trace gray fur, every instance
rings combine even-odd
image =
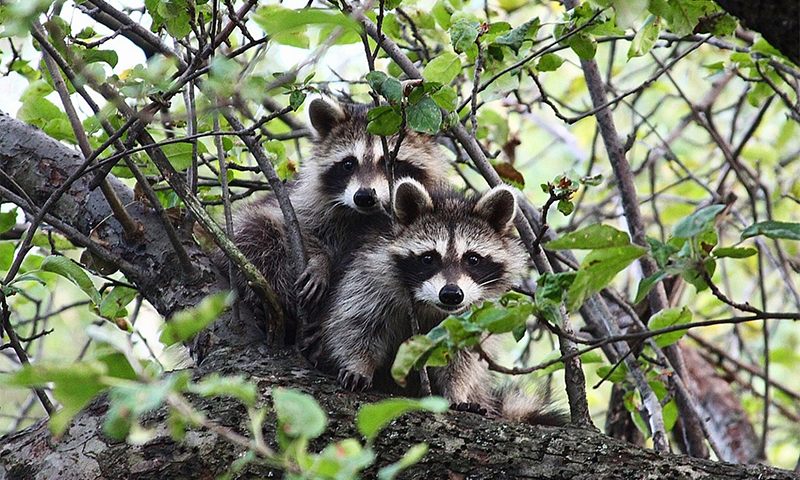
[[[395,204],[397,224],[393,233],[377,239],[356,252],[340,281],[335,285],[313,340],[319,344],[311,358],[318,365],[338,373],[340,382],[350,390],[362,390],[371,387],[391,392],[417,396],[421,393],[417,384],[401,389],[391,380],[389,370],[399,345],[411,336],[409,312],[415,317],[424,335],[449,315],[433,302],[421,300],[415,289],[404,282],[397,257],[418,255],[446,244],[453,248],[459,245],[501,264],[503,272],[500,279],[480,286],[461,311],[480,302],[496,298],[510,289],[513,283],[519,280],[527,267],[528,257],[518,238],[509,232],[516,207],[512,190],[502,187],[491,190],[479,198],[466,198],[450,190],[428,193],[416,181],[407,180],[397,184]],[[477,404],[499,415],[504,411],[503,400],[491,390],[492,378],[485,363],[473,352],[461,351],[443,368],[429,368],[433,393],[441,395],[454,404]],[[509,405],[508,413],[519,419],[523,415]],[[491,337],[484,346],[491,349]]]

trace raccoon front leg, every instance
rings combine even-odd
[[[398,336],[392,321],[398,316],[386,313],[388,309],[385,302],[393,300],[385,295],[375,295],[375,290],[370,290],[370,286],[354,282],[343,284],[347,287],[335,292],[338,304],[331,314],[328,322],[324,324],[325,350],[329,351],[332,358],[339,370],[338,379],[341,386],[352,391],[364,391],[372,386],[375,372],[390,361],[390,357],[397,349],[395,340]]]
[[[384,338],[385,332],[374,331],[368,334],[363,328],[365,322],[356,322],[362,324],[362,328],[348,333],[362,333],[362,335],[344,335],[336,340],[336,345],[333,353],[340,368],[337,379],[341,386],[347,390],[361,392],[371,388],[376,370],[387,361],[390,348]]]
[[[306,248],[308,255],[308,259],[306,267],[300,274],[295,284],[297,295],[297,300],[302,307],[307,308],[320,302],[328,288],[331,275],[331,261],[328,253],[319,243],[314,237],[306,238]]]
[[[434,393],[443,396],[451,402],[452,409],[484,414],[492,404],[492,397],[490,389],[491,377],[486,367],[475,353],[466,351],[459,351],[445,367],[431,369],[431,380]]]

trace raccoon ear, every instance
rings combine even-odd
[[[424,213],[433,209],[433,203],[430,196],[424,187],[418,181],[408,178],[399,181],[395,188],[394,203],[394,208],[396,219],[401,225],[406,226],[410,224],[420,217]]]
[[[504,233],[510,229],[517,210],[516,199],[514,191],[509,187],[505,185],[494,187],[494,188],[483,194],[473,210],[478,216],[486,220],[497,232]]]
[[[309,116],[311,124],[321,138],[328,135],[334,127],[342,122],[347,118],[347,114],[335,99],[321,97],[313,100],[309,106]]]

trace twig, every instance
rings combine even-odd
[[[9,342],[17,357],[22,365],[29,365],[30,363],[28,356],[21,344],[20,339],[17,335],[10,321],[10,313],[5,294],[0,290],[0,325],[2,325],[2,329],[9,338]],[[55,411],[55,407],[45,391],[45,390],[39,387],[33,389],[47,414],[50,415]]]

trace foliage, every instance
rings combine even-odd
[[[291,178],[309,149],[301,119],[309,94],[337,92],[358,101],[373,101],[368,132],[391,136],[406,129],[440,134],[449,147],[460,186],[482,189],[484,172],[451,129],[462,125],[490,158],[492,171],[521,190],[538,239],[527,246],[559,267],[534,275],[526,288],[475,307],[406,342],[396,357],[392,375],[401,383],[414,368],[444,365],[460,348],[478,351],[487,333],[514,338],[513,351],[514,373],[559,374],[564,360],[549,338],[537,340],[542,324],[563,340],[585,325],[586,301],[599,295],[620,311],[618,325],[626,329],[648,301],[662,292],[671,304],[640,319],[649,331],[627,338],[647,385],[636,384],[626,363],[608,359],[596,370],[602,338],[574,335],[589,379],[625,386],[625,407],[644,434],[652,433],[641,414],[648,385],[657,398],[667,430],[678,418],[671,370],[660,361],[661,348],[690,341],[719,345],[705,354],[730,374],[755,424],[768,424],[763,434],[769,462],[789,468],[797,458],[798,433],[789,414],[800,387],[796,379],[798,334],[784,326],[800,308],[796,279],[800,235],[798,153],[798,67],[759,36],[733,35],[738,23],[709,0],[594,0],[569,8],[548,4],[503,0],[482,6],[457,0],[376,2],[363,12],[347,2],[315,2],[309,8],[259,1],[237,12],[231,4],[212,0],[144,0],[131,11],[141,12],[153,36],[138,32],[148,51],[143,56],[129,26],[102,26],[96,9],[64,7],[61,2],[19,0],[0,5],[4,74],[23,86],[16,102],[0,104],[62,143],[89,149],[102,162],[88,174],[106,169],[136,189],[137,201],[162,210],[174,225],[182,224],[189,198],[178,194],[151,155],[161,151],[179,174],[193,182],[191,196],[220,219],[230,206],[228,186],[238,200],[270,188],[259,176],[243,137],[255,133],[282,180]],[[108,392],[112,407],[105,427],[108,435],[136,442],[148,438],[139,416],[165,403],[176,438],[206,420],[190,407],[186,395],[233,396],[249,410],[250,442],[239,468],[258,457],[284,466],[290,477],[352,478],[374,461],[373,440],[384,425],[407,410],[441,411],[441,401],[397,399],[363,407],[356,423],[365,441],[349,438],[313,453],[307,445],[324,431],[326,418],[312,398],[294,390],[275,389],[268,393],[280,427],[279,452],[271,452],[259,433],[270,408],[243,378],[214,376],[196,380],[170,370],[169,354],[211,322],[234,301],[221,293],[171,317],[166,327],[139,294],[141,287],[120,273],[77,261],[80,249],[53,227],[27,229],[34,213],[0,195],[0,261],[2,313],[33,358],[28,367],[19,354],[3,358],[4,380],[15,386],[45,388],[62,408],[50,418],[53,432],[62,432],[70,418],[101,392]],[[593,60],[603,69],[605,107],[611,109],[627,170],[615,164],[613,150],[600,142],[602,123],[583,70]],[[2,421],[4,431],[16,430],[42,414],[31,390],[17,390],[2,399],[3,410],[27,403],[32,410]],[[419,79],[364,31],[364,21],[372,22],[421,74]],[[379,475],[389,479],[426,453],[419,445]],[[41,62],[42,52],[60,57],[65,86]],[[735,374],[745,364],[760,377],[787,377],[786,387]],[[607,409],[606,390],[588,393],[593,412]],[[145,145],[130,127],[135,118],[156,143]],[[226,114],[247,122],[247,132],[235,131]],[[60,92],[81,108],[76,113],[63,108]],[[197,229],[194,238],[205,243],[211,234]],[[5,327],[2,348],[12,345]],[[102,248],[105,241],[85,231]]]
[[[245,378],[214,374],[195,381],[184,371],[155,376],[151,362],[138,360],[132,356],[127,342],[108,342],[98,339],[104,354],[66,366],[40,364],[27,365],[15,372],[0,375],[0,380],[9,387],[27,388],[51,385],[53,395],[63,407],[50,420],[50,429],[57,435],[63,433],[72,417],[102,392],[108,392],[110,406],[104,425],[104,433],[114,439],[143,443],[156,435],[141,425],[143,415],[165,405],[169,408],[168,424],[175,439],[182,439],[190,427],[211,425],[201,412],[194,409],[185,395],[190,392],[207,398],[233,397],[247,407],[251,439],[246,444],[249,462],[261,459],[282,467],[287,473],[287,478],[324,478],[339,479],[358,478],[358,473],[374,463],[373,442],[383,427],[403,414],[414,411],[442,412],[449,408],[448,401],[438,397],[419,399],[389,399],[362,407],[358,414],[356,425],[367,442],[363,446],[357,439],[349,438],[330,445],[317,454],[308,451],[309,442],[322,434],[326,428],[327,417],[312,396],[290,389],[274,388],[271,394],[277,425],[279,451],[275,452],[266,444],[261,431],[270,407],[262,405],[254,385]],[[175,316],[185,323],[188,318],[200,319],[197,325],[206,325],[216,318],[225,296],[208,297],[196,310],[179,312]],[[417,462],[428,451],[424,443],[410,449],[402,459],[379,470],[379,478],[392,479],[405,468]],[[174,342],[187,340],[197,332],[176,327],[174,322],[165,326],[162,337]]]

